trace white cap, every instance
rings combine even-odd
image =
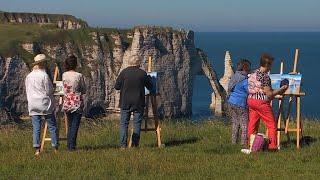
[[[33,65],[35,65],[39,63],[43,62],[47,60],[46,56],[43,54],[39,54],[34,57],[34,61]]]

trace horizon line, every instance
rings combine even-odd
[[[305,31],[193,31],[196,33],[320,33],[320,30],[310,31],[311,30],[307,30]]]

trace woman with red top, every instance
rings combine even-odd
[[[64,99],[63,108],[66,113],[68,121],[68,126],[67,145],[69,151],[75,150],[76,146],[76,142],[78,130],[82,114],[83,102],[83,96],[86,92],[84,78],[82,74],[75,71],[77,64],[77,58],[73,55],[68,57],[65,61],[65,66],[66,72],[63,73],[62,77],[64,88]]]
[[[286,85],[282,86],[279,90],[273,90],[271,86],[271,80],[268,73],[271,69],[274,58],[268,54],[263,54],[260,59],[260,68],[256,70],[251,74],[249,75],[248,82],[249,88],[248,86],[249,91],[248,100],[247,100],[249,111],[248,138],[252,134],[256,134],[258,130],[259,120],[262,119],[266,126],[268,130],[268,137],[270,141],[268,148],[270,150],[277,150],[277,143],[276,132],[277,130],[276,123],[270,102],[276,95],[282,94],[287,90],[288,86]]]

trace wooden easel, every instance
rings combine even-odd
[[[144,128],[141,129],[141,131],[143,131],[146,133],[150,131],[155,131],[156,135],[157,143],[157,145],[159,148],[164,146],[161,143],[161,134],[160,121],[158,117],[157,108],[157,99],[156,99],[159,94],[149,94],[144,98],[146,98],[146,102],[144,122]],[[148,72],[152,72],[152,60],[151,56],[149,56],[148,63]],[[148,125],[148,120],[154,120],[154,128],[149,128]],[[131,128],[131,135],[129,141],[128,147],[130,148],[132,145],[132,140],[133,128]],[[149,109],[151,103],[152,113],[153,113],[152,116],[149,116]]]
[[[278,104],[279,106],[277,118],[277,138],[278,146],[280,149],[281,131],[284,131],[288,138],[288,141],[290,141],[290,137],[288,133],[291,132],[295,132],[296,134],[296,146],[298,150],[300,147],[300,140],[302,136],[302,128],[303,130],[301,119],[301,97],[306,95],[303,91],[295,94],[285,94],[282,96],[275,96],[278,100]],[[294,100],[295,100],[296,112],[296,117],[295,115],[296,123],[296,127],[292,128],[290,128],[289,122],[290,122],[292,111],[292,105]],[[295,56],[293,70],[290,74],[298,74],[297,70],[297,66],[299,51],[299,49],[295,49]],[[284,100],[285,96],[289,96],[289,101],[286,116],[284,116]],[[280,70],[280,74],[284,73],[283,72],[283,62],[281,62]],[[284,124],[284,128],[281,127],[281,122],[285,123]]]
[[[45,122],[44,129],[42,137],[41,145],[40,150],[42,152],[44,148],[44,145],[46,141],[51,141],[51,138],[47,137],[46,137],[48,129],[48,124],[49,123]],[[57,65],[55,68],[53,82],[54,85],[58,80],[57,81],[59,74],[59,69]],[[68,120],[65,113],[64,112],[64,117],[65,131],[66,137],[68,133]],[[63,96],[61,95],[59,95],[59,106],[62,105],[63,101]],[[58,131],[58,136],[59,140],[66,140],[66,138],[60,138],[60,134]],[[60,121],[57,120],[58,130],[60,129]]]

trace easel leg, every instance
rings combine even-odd
[[[40,149],[41,153],[44,149],[45,141],[48,141],[52,139],[50,138],[46,138],[46,136],[48,129],[48,124],[46,120],[45,122],[44,129],[42,137],[41,145]],[[68,133],[68,120],[66,114],[67,113],[64,113],[64,117],[63,120],[64,118],[65,129],[66,137],[67,137]],[[58,136],[59,140],[66,140],[67,138],[62,138],[60,136],[60,126],[59,124],[58,129],[59,130],[58,132]],[[58,121],[59,123],[59,120]]]
[[[282,105],[283,100],[281,99],[279,99],[279,110],[278,115],[277,130],[277,144],[278,148],[280,147],[281,135],[281,130],[282,132],[281,125],[282,118],[283,108],[283,103]]]
[[[133,128],[133,123],[131,123],[131,131],[128,144],[128,148],[131,148],[132,146],[132,142]],[[130,114],[129,123],[130,121],[130,120],[132,117],[131,116],[133,115]],[[129,124],[130,126],[130,123]]]
[[[45,141],[47,132],[48,126],[47,122],[45,122],[44,130],[43,134],[42,139],[40,150],[40,152],[42,152],[44,148]]]
[[[296,114],[297,118],[296,116],[297,122],[296,122],[297,124],[297,146],[298,150],[300,148],[300,144],[301,128],[301,120],[300,105],[300,97],[296,97],[296,104],[297,102],[296,110],[297,116]]]
[[[293,99],[294,98],[290,97],[289,100],[288,110],[286,120],[285,131],[286,135],[288,133],[289,125],[290,116],[291,112],[291,108]]]
[[[160,124],[158,119],[156,119],[155,121],[155,125],[157,140],[157,144],[159,148],[160,148],[162,144],[161,141],[161,131]]]
[[[149,103],[150,97],[148,96],[147,95],[146,100],[145,115],[146,118],[144,118],[145,124],[145,128],[144,126],[145,132],[146,134],[147,132],[148,122],[147,122],[149,111]]]
[[[162,146],[161,139],[161,133],[160,122],[158,118],[157,109],[157,103],[156,96],[152,96],[151,99],[153,114],[154,119],[155,123],[156,134],[157,138],[157,144],[159,148]]]
[[[68,119],[66,113],[64,113],[64,117],[65,129],[65,134],[67,137],[68,133]]]
[[[151,131],[155,131],[156,135],[157,145],[159,148],[162,147],[161,138],[161,133],[160,122],[158,118],[157,111],[157,103],[156,96],[151,95],[147,95],[146,98],[145,116],[144,121],[145,121],[145,125],[144,130],[146,132]],[[148,124],[147,120],[149,119],[149,106],[151,102],[152,112],[153,113],[152,115],[153,117],[152,118],[154,121],[155,128],[150,129],[148,128]],[[131,128],[131,135],[129,141],[128,147],[130,148],[132,145],[132,140],[133,128]]]
[[[128,148],[131,148],[132,146],[132,138],[133,132],[133,128],[131,128],[131,131],[128,144]]]

